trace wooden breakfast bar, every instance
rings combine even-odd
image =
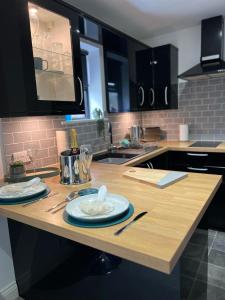
[[[165,277],[175,285],[179,285],[179,259],[186,246],[222,181],[221,176],[216,175],[189,173],[187,177],[163,189],[156,188],[143,183],[133,181],[123,176],[123,173],[131,167],[93,163],[92,168],[92,182],[86,186],[98,187],[103,184],[107,186],[109,192],[125,196],[134,206],[134,216],[143,211],[149,211],[146,215],[131,226],[119,236],[113,235],[116,231],[129,221],[109,227],[94,229],[75,227],[64,222],[62,210],[55,214],[46,213],[45,210],[64,199],[69,192],[79,188],[75,186],[64,186],[58,183],[60,178],[56,177],[45,181],[51,189],[58,192],[58,194],[48,199],[44,199],[29,206],[25,207],[21,205],[9,206],[0,206],[0,215],[40,229],[71,240],[114,255],[141,266],[146,267],[152,274],[153,282],[158,277],[165,281]],[[174,294],[172,298],[167,299],[179,299],[178,293],[177,298]],[[162,288],[162,284],[158,285]]]

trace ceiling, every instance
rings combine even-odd
[[[146,39],[150,37],[200,24],[201,19],[219,15],[225,15],[225,0],[64,0],[67,2],[105,22],[139,39]]]

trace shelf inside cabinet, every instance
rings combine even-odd
[[[35,74],[38,75],[44,74],[50,76],[60,78],[73,78],[73,74],[69,74],[62,72],[64,71],[56,70],[43,70],[35,69]]]
[[[58,55],[65,58],[70,58],[71,60],[72,56],[73,55],[65,53],[61,53],[50,50],[37,47],[33,47],[33,52],[35,53],[40,52],[49,54],[54,55]]]

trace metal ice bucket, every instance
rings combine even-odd
[[[78,155],[71,155],[71,150],[67,150],[60,153],[60,173],[61,183],[66,185],[81,184],[91,181],[90,168],[91,163],[92,159],[92,155],[88,154],[82,153]]]

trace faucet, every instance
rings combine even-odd
[[[110,152],[114,152],[117,148],[114,144],[113,146],[113,139],[112,130],[112,126],[110,121],[108,121],[108,132],[110,136],[110,145],[108,149]]]

